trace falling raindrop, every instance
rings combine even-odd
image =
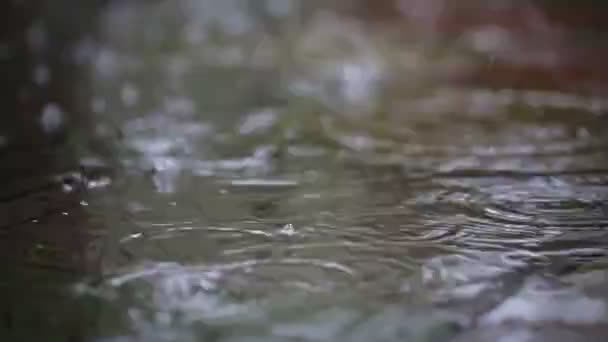
[[[65,122],[65,114],[61,108],[57,104],[49,103],[44,108],[41,115],[40,123],[45,133],[50,134],[56,133],[64,126]]]

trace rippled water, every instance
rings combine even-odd
[[[508,32],[482,26],[453,39],[414,22],[409,29],[377,26],[356,16],[360,8],[349,2],[260,1],[193,1],[114,4],[104,10],[97,35],[79,43],[73,55],[89,71],[81,78],[93,95],[78,100],[84,112],[91,111],[91,129],[79,128],[67,142],[80,166],[55,173],[53,180],[71,200],[58,209],[63,216],[84,215],[78,224],[86,233],[86,276],[62,282],[88,323],[77,335],[83,340],[110,342],[161,341],[564,341],[603,341],[608,331],[608,297],[605,291],[608,213],[608,171],[605,99],[592,94],[491,84],[458,83],[453,76],[496,58],[523,64],[564,57],[559,44],[539,48],[543,53],[510,47]],[[41,116],[45,130],[62,126],[61,108],[52,103]],[[35,214],[3,222],[8,228],[26,221],[45,222],[49,217]],[[538,21],[541,42],[546,34],[561,43],[559,34]],[[420,1],[406,1],[408,8],[434,12]],[[508,39],[499,47],[488,46],[485,36]]]

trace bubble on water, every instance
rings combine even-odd
[[[40,123],[45,133],[50,134],[57,133],[64,126],[65,122],[65,114],[61,108],[57,104],[53,103],[48,103],[44,108],[41,116]]]

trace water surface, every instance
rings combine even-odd
[[[28,215],[14,215],[2,223],[12,230],[78,227],[77,248],[56,239],[29,246],[28,263],[2,284],[9,294],[36,292],[35,303],[13,300],[5,320],[9,336],[40,325],[78,340],[111,342],[160,341],[530,341],[601,341],[608,331],[605,254],[608,217],[608,171],[605,99],[566,74],[573,36],[544,20],[535,7],[451,8],[441,2],[404,1],[399,24],[379,10],[380,23],[364,2],[226,1],[175,1],[112,3],[102,11],[96,33],[79,41],[72,56],[83,72],[78,81],[90,94],[75,99],[87,122],[74,129],[54,154],[76,158],[51,170],[56,217],[30,208]],[[526,33],[474,21],[463,29],[442,23],[440,13],[507,14],[524,13]],[[519,72],[526,81],[526,67],[545,72],[543,82],[510,82],[518,77],[494,78],[491,65]],[[44,108],[39,121],[48,133],[63,127],[63,108],[51,103]],[[40,271],[40,261],[63,266],[81,260],[79,270]],[[24,196],[32,193],[14,190],[1,205],[7,208]],[[56,317],[62,323],[46,325],[28,320],[30,316]],[[29,307],[37,305],[54,313],[34,315]],[[34,291],[20,289],[22,283],[45,284]],[[66,247],[77,250],[76,256],[64,257]]]

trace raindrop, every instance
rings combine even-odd
[[[47,134],[51,134],[55,133],[62,128],[65,123],[65,114],[58,105],[52,103],[48,103],[44,108],[41,116],[40,123],[43,129]]]

